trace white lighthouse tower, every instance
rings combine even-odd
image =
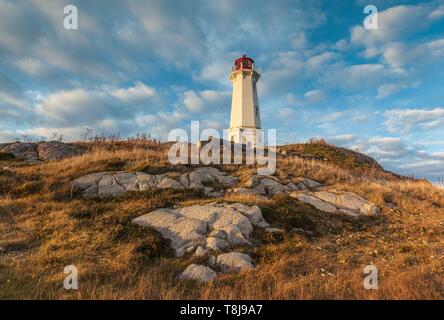
[[[255,67],[253,59],[244,55],[236,60],[234,65],[231,70],[230,79],[233,87],[232,98],[230,125],[228,132],[228,140],[233,142],[246,144],[251,142],[254,146],[262,142],[262,134],[258,98],[256,84],[260,77],[259,70]]]

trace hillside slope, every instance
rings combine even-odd
[[[313,143],[309,143],[293,144],[282,146],[278,149],[282,156],[295,156],[303,158],[329,162],[345,168],[362,168],[369,169],[371,168],[383,171],[384,170],[378,162],[372,158],[364,154],[358,152],[328,144],[324,142],[315,142]]]
[[[380,214],[355,217],[345,214],[324,212],[285,193],[266,196],[238,193],[208,194],[196,188],[150,188],[140,191],[127,192],[117,197],[84,197],[71,188],[73,180],[97,172],[143,172],[175,179],[194,170],[195,166],[171,166],[167,160],[168,145],[150,141],[81,143],[88,152],[76,157],[33,165],[7,157],[0,159],[0,284],[0,298],[43,299],[264,299],[443,299],[444,271],[444,192],[426,182],[400,178],[384,171],[377,163],[350,151],[329,146],[320,151],[320,146],[305,145],[286,146],[278,152],[277,171],[274,178],[287,183],[303,178],[314,180],[331,190],[353,192],[379,206]],[[160,208],[177,208],[214,203],[239,203],[259,207],[265,220],[284,233],[270,234],[257,227],[252,235],[255,245],[237,248],[254,259],[257,268],[246,272],[221,274],[209,283],[179,280],[178,276],[190,263],[205,264],[207,259],[190,254],[176,258],[170,242],[154,229],[135,225],[132,220]],[[247,185],[255,172],[254,166],[236,165],[219,165],[217,169],[238,179],[242,185]],[[363,287],[364,267],[371,263],[379,269],[379,290],[367,290]],[[63,290],[64,268],[73,264],[79,269],[79,290]],[[213,183],[205,186],[217,191],[224,186]]]

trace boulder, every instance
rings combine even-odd
[[[207,249],[218,251],[231,247],[238,246],[247,246],[251,245],[250,237],[253,231],[253,224],[269,225],[263,218],[259,208],[234,204],[223,204],[212,203],[204,205],[196,205],[182,208],[174,209],[165,208],[156,210],[136,218],[131,221],[134,223],[143,226],[152,227],[160,232],[163,236],[171,241],[171,246],[176,252],[177,257],[183,255],[188,249],[200,246]]]
[[[279,193],[283,193],[286,191],[286,187],[284,185],[277,181],[268,177],[269,178],[263,178],[261,179],[259,184],[255,189],[260,191],[260,192],[271,196]]]
[[[319,191],[311,192],[307,191],[302,193],[296,192],[291,193],[290,196],[294,197],[303,202],[311,205],[321,211],[331,213],[339,211],[351,216],[376,215],[380,213],[380,209],[375,204],[352,192],[339,192],[335,190],[328,191]]]
[[[46,142],[39,142],[37,145],[37,149],[40,160],[60,160],[66,158],[82,155],[85,151],[84,148],[75,145],[67,144],[62,142],[56,141],[50,141]]]
[[[39,157],[37,149],[37,145],[36,143],[28,142],[15,142],[3,147],[1,151],[6,153],[10,153],[12,154],[17,158],[25,160],[39,160]]]
[[[131,173],[133,172],[104,172],[92,174],[77,179],[72,182],[73,188],[80,189],[85,196],[97,195],[102,196],[118,196],[127,191],[143,191],[152,188],[170,188],[174,189],[193,188],[200,188],[205,190],[205,194],[209,196],[216,197],[223,196],[224,192],[220,191],[215,191],[213,187],[205,186],[205,182],[213,183],[216,182],[226,187],[230,187],[237,183],[238,179],[222,172],[215,168],[205,167],[195,169],[193,172],[188,173],[172,175],[172,173],[168,174],[152,175],[141,172]]]
[[[299,183],[301,183],[307,187],[311,189],[314,189],[319,187],[323,185],[322,184],[316,181],[306,178],[298,178],[297,181]]]
[[[141,226],[152,227],[159,231],[163,236],[171,241],[171,246],[176,252],[176,256],[182,256],[188,248],[193,246],[193,242],[198,243],[202,243],[207,233],[208,227],[207,222],[196,219],[184,217],[178,210],[170,209],[159,209],[133,219],[132,222]]]
[[[300,190],[299,189],[299,187],[295,184],[292,182],[288,183],[286,186],[286,190],[291,192],[292,191]]]
[[[247,269],[253,269],[254,267],[253,261],[251,257],[247,254],[242,253],[238,252],[232,252],[228,253],[220,254],[216,257],[215,264],[219,266],[224,273],[233,271],[236,272]]]
[[[167,189],[165,188],[183,189],[184,187],[177,181],[169,177],[165,176],[161,176],[156,186],[158,188]]]
[[[280,181],[277,177],[273,176],[252,175],[248,179],[244,184],[244,187],[236,187],[229,190],[230,192],[238,194],[252,195],[259,196],[272,196],[276,194],[287,194],[298,190],[303,191],[311,189],[318,188],[322,184],[313,180],[308,179],[304,178],[298,178],[293,182],[284,183]]]
[[[301,183],[299,183],[297,184],[298,190],[304,191],[308,190],[308,189],[305,184]]]
[[[216,277],[217,274],[210,268],[206,266],[202,265],[194,264],[190,264],[178,277],[179,280],[193,280],[201,282],[208,282],[212,280]]]
[[[360,215],[375,215],[379,214],[380,210],[375,204],[354,193],[350,192],[340,192],[333,190],[329,192],[323,191],[315,192],[313,193],[316,197],[333,204],[342,211],[346,212],[354,212]]]
[[[198,246],[195,251],[194,255],[198,257],[202,257],[207,255],[208,254],[208,250],[207,250],[201,246]]]
[[[191,172],[187,174],[182,175],[180,179],[181,183],[188,186],[192,188],[203,188],[206,182],[209,183],[218,182],[226,186],[232,186],[239,182],[237,178],[229,175],[225,175],[224,173],[219,171],[217,168],[209,167],[200,167]]]
[[[1,149],[1,151],[13,154],[17,158],[25,160],[30,163],[41,163],[38,161],[53,160],[58,160],[83,154],[86,151],[82,147],[57,141],[44,141],[42,142],[16,142],[4,145]]]
[[[324,212],[333,213],[337,211],[336,207],[335,206],[316,197],[310,194],[306,193],[297,193],[295,196],[298,200],[311,205],[315,207],[317,209]],[[293,197],[293,194],[289,195]]]
[[[216,257],[217,256],[211,255],[208,260],[208,264],[213,267],[216,266]]]

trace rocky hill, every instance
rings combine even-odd
[[[343,167],[354,168],[373,168],[379,170],[384,170],[378,162],[372,158],[364,154],[358,152],[328,144],[324,142],[316,142],[314,143],[294,144],[281,146],[278,150],[284,156],[295,156],[303,158],[329,162]]]
[[[112,142],[66,144],[55,142],[17,143],[0,146],[0,284],[0,298],[53,298],[100,299],[104,298],[187,299],[323,299],[402,298],[411,299],[442,299],[444,214],[444,191],[426,182],[403,178],[385,171],[375,160],[356,152],[322,143],[287,145],[278,148],[277,169],[275,175],[261,176],[253,165],[170,165],[167,158],[168,145],[150,141]],[[64,267],[73,264],[79,269],[80,289],[73,291],[63,290]],[[366,290],[363,285],[364,268],[369,265],[377,266],[380,279],[379,290]]]
[[[43,141],[41,142],[19,142],[0,144],[0,155],[4,158],[15,158],[30,163],[38,163],[42,161],[55,160],[59,160],[76,156],[81,155],[85,152],[85,149],[79,146],[56,141]]]

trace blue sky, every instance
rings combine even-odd
[[[98,134],[119,134],[126,136],[145,131],[162,140],[172,128],[188,128],[191,120],[202,120],[201,127],[228,128],[231,88],[228,78],[230,67],[235,58],[245,53],[254,58],[263,73],[258,87],[263,128],[277,128],[279,143],[305,141],[311,137],[323,137],[335,144],[359,150],[376,158],[385,168],[403,174],[436,180],[444,175],[444,1],[303,1],[207,1],[100,1],[0,0],[0,142],[12,141],[18,136],[49,137],[54,133],[62,134],[66,140],[79,140],[82,132],[88,127]],[[68,4],[76,5],[79,12],[79,30],[63,29],[63,8]],[[379,12],[377,31],[363,29],[364,7],[368,4],[376,5]]]

